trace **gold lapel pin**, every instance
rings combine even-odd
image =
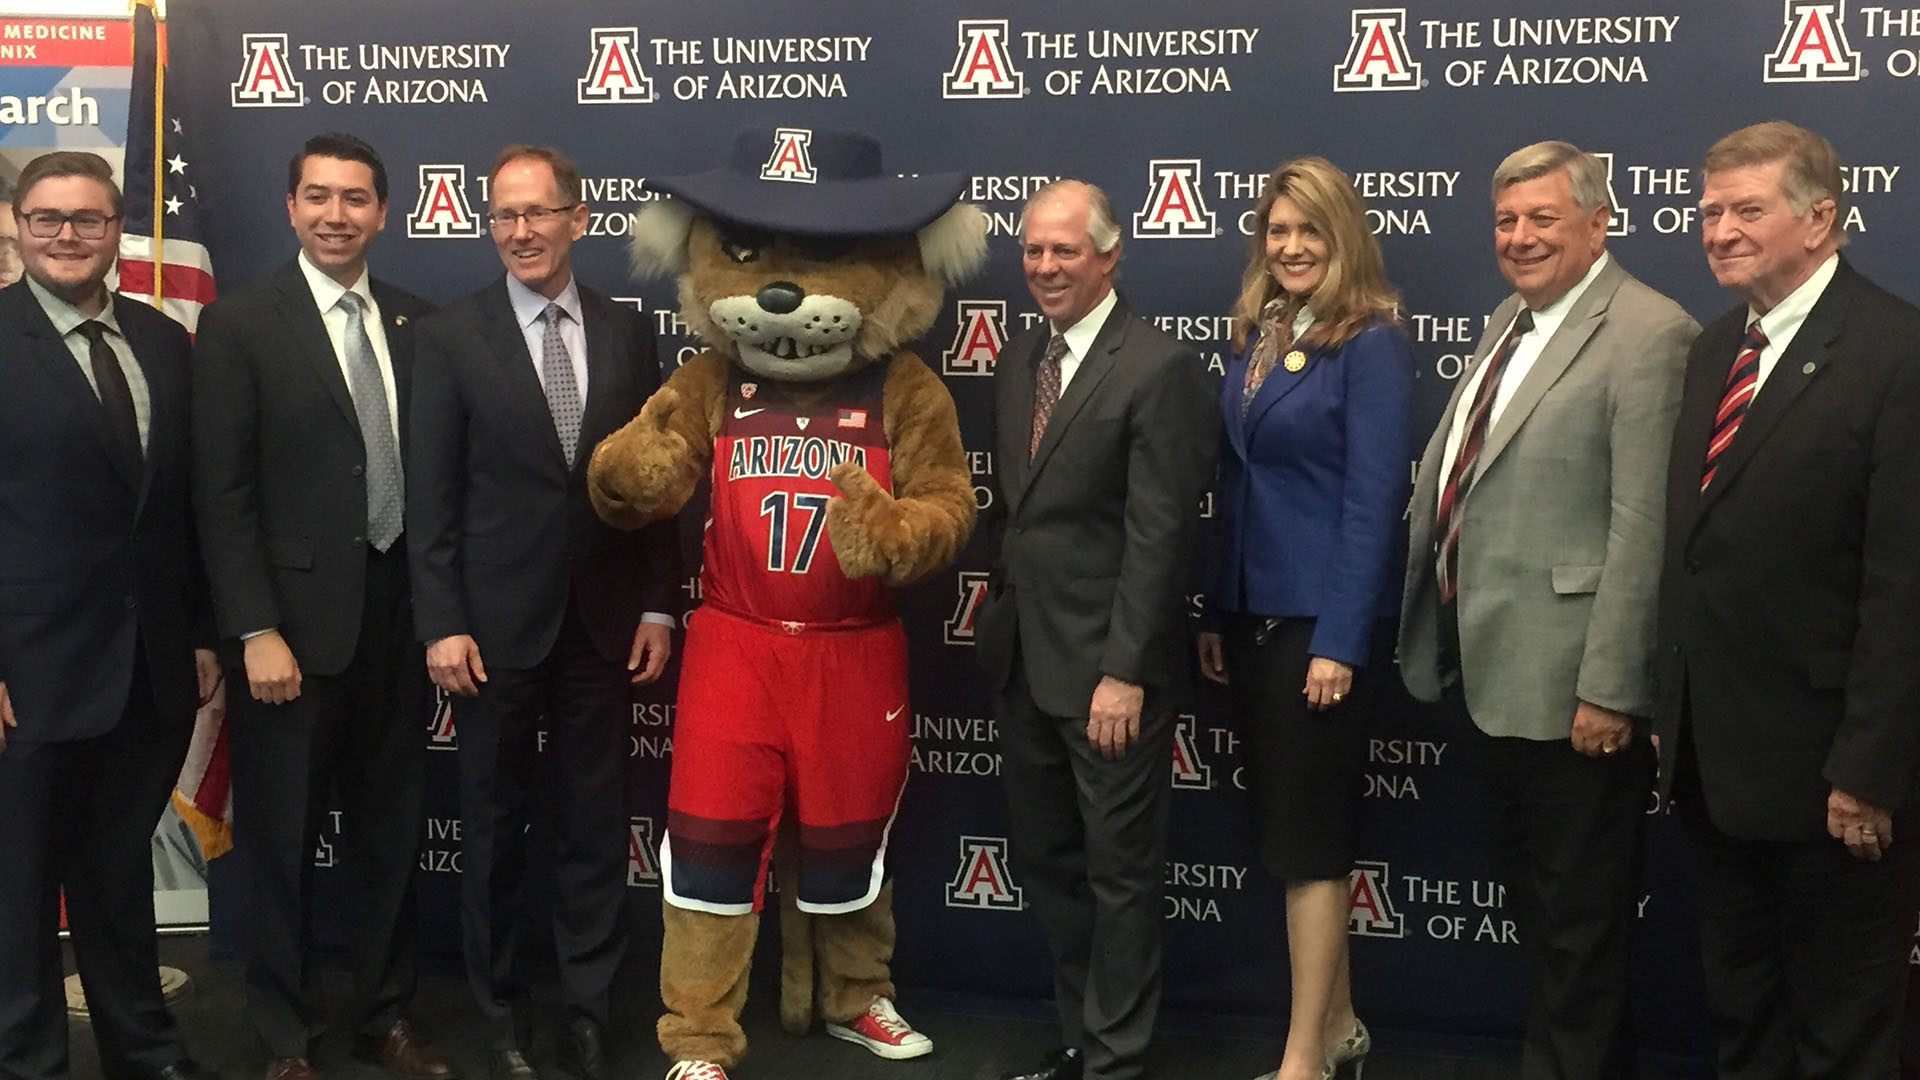
[[[1289,372],[1300,372],[1306,364],[1306,356],[1304,352],[1299,350],[1292,350],[1287,353],[1283,360],[1283,367]]]
[[[403,315],[396,315],[394,318],[394,324],[397,326],[404,326],[407,322],[407,317]]]
[[[1810,361],[1803,366],[1803,373],[1809,375],[1814,373],[1817,365],[1814,362]]]

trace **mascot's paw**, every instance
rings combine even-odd
[[[827,530],[844,575],[853,579],[888,575],[912,539],[907,522],[895,498],[858,463],[848,460],[835,466],[828,476],[843,495],[833,499],[827,505]]]
[[[679,492],[690,448],[685,437],[668,426],[682,399],[676,389],[665,386],[652,395],[635,418],[596,447],[589,470],[589,495],[599,517],[616,527],[633,529],[671,515],[691,492]]]

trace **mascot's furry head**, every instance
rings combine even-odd
[[[764,129],[737,136],[728,166],[697,175],[651,179],[650,185],[674,197],[649,206],[634,218],[630,260],[637,277],[678,275],[681,315],[707,344],[759,377],[793,384],[829,380],[889,355],[931,327],[945,289],[969,277],[985,259],[987,222],[979,208],[956,201],[966,184],[964,175],[893,176],[883,170],[878,142],[858,133],[777,127],[770,142]]]

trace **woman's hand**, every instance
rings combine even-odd
[[[1198,650],[1200,669],[1204,677],[1211,681],[1224,685],[1229,682],[1224,657],[1223,635],[1216,632],[1201,632],[1198,636]]]
[[[1309,709],[1320,711],[1339,705],[1351,687],[1353,668],[1345,663],[1325,658],[1315,657],[1310,660],[1304,691]]]

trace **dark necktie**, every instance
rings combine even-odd
[[[367,541],[378,551],[385,552],[403,530],[404,480],[397,442],[394,435],[384,379],[363,318],[363,301],[359,295],[348,290],[336,303],[347,315],[344,342],[350,390],[366,454]]]
[[[583,408],[578,381],[560,329],[561,320],[569,315],[557,303],[549,303],[540,316],[545,324],[542,339],[542,375],[543,389],[569,469],[574,464],[583,418]]]
[[[1741,347],[1730,369],[1716,414],[1704,461],[1700,490],[1704,492],[1714,477],[1720,459],[1731,444],[1757,390],[1760,356],[1768,342],[1757,320],[1749,326]]]
[[[89,360],[98,396],[105,412],[109,432],[118,452],[137,470],[143,459],[143,451],[138,428],[137,416],[129,383],[116,355],[106,340],[107,326],[96,320],[86,320],[77,329],[89,341]]]
[[[1440,538],[1436,553],[1437,583],[1442,604],[1452,602],[1457,592],[1458,545],[1465,498],[1474,480],[1474,470],[1488,431],[1492,408],[1504,370],[1517,350],[1520,339],[1534,327],[1531,312],[1523,310],[1514,323],[1506,339],[1489,358],[1471,404],[1468,421],[1440,498],[1437,514],[1437,526]]]
[[[1061,394],[1061,361],[1067,350],[1063,335],[1054,333],[1041,360],[1037,373],[1032,426],[1029,451],[1030,457],[1036,454],[1051,415]]]

